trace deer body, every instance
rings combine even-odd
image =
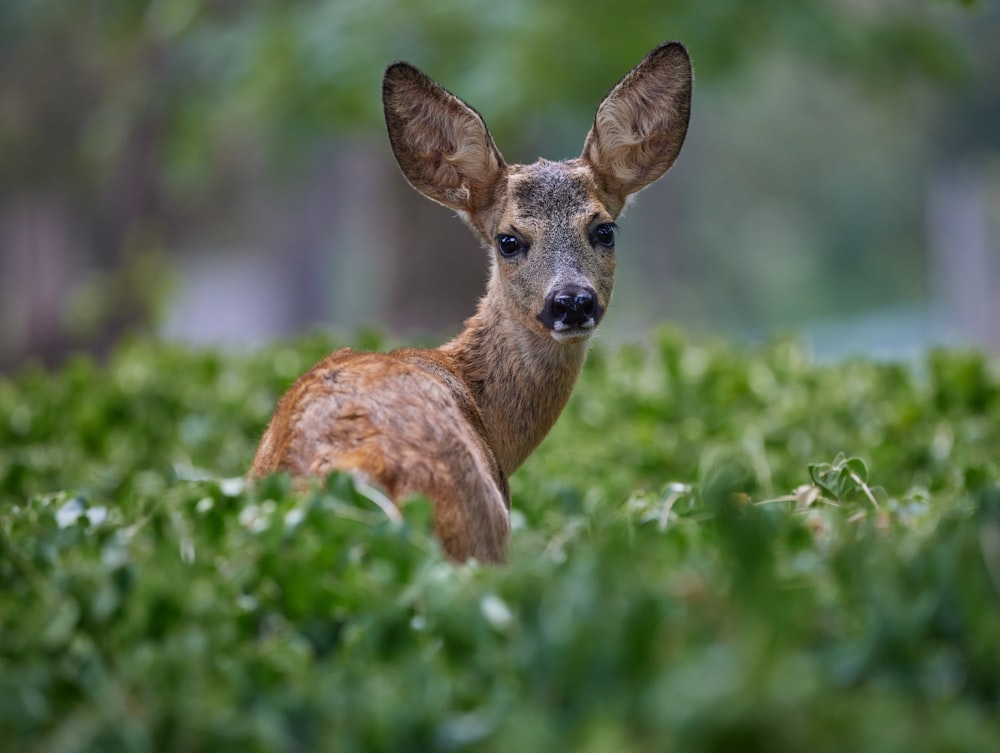
[[[419,492],[434,502],[434,529],[449,558],[501,562],[510,530],[508,478],[545,437],[568,400],[585,358],[589,340],[610,301],[615,263],[614,224],[628,197],[661,176],[674,161],[686,134],[691,86],[690,62],[682,45],[670,42],[655,49],[603,99],[580,158],[561,162],[541,160],[531,165],[505,165],[480,115],[410,65],[396,62],[385,73],[383,99],[390,141],[404,175],[422,194],[457,211],[491,253],[491,277],[475,314],[456,338],[436,349],[404,349],[385,354],[336,350],[299,379],[280,401],[254,458],[251,477],[281,470],[296,476],[323,476],[334,470],[349,471],[381,486],[397,502]]]

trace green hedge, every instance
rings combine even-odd
[[[594,751],[988,751],[1000,742],[1000,369],[977,353],[935,352],[916,367],[858,361],[818,366],[796,345],[782,341],[753,351],[693,342],[664,330],[647,347],[594,351],[566,412],[546,442],[513,478],[515,534],[508,565],[496,569],[445,563],[429,531],[430,507],[420,500],[407,505],[405,523],[393,524],[344,476],[296,493],[280,475],[247,490],[240,480],[278,394],[333,344],[321,336],[238,356],[137,342],[122,348],[105,368],[80,358],[53,375],[30,369],[0,384],[0,750],[23,751]]]

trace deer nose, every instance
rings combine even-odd
[[[557,318],[567,319],[572,318],[589,318],[593,315],[594,305],[594,296],[587,291],[575,293],[565,293],[554,297],[552,305],[553,312]]]
[[[602,313],[596,299],[596,292],[588,287],[567,286],[551,292],[547,299],[544,312],[540,318],[551,329],[564,329],[596,325]]]

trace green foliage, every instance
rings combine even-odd
[[[32,369],[0,383],[0,749],[24,751],[580,750],[585,751],[984,751],[1000,738],[1000,370],[980,354],[936,351],[918,368],[861,361],[817,366],[794,344],[782,341],[752,352],[691,342],[664,330],[649,347],[594,352],[567,410],[546,442],[513,478],[515,532],[508,566],[453,566],[444,561],[430,532],[430,505],[410,502],[402,522],[389,521],[370,492],[339,476],[299,491],[280,475],[247,489],[241,479],[277,395],[332,344],[320,337],[238,356],[134,342],[103,368],[81,358],[51,376]]]
[[[648,49],[669,38],[687,41],[701,76],[733,79],[772,48],[783,47],[808,60],[889,91],[914,78],[951,85],[970,76],[971,65],[952,27],[961,15],[947,12],[949,4],[922,1],[909,8],[881,2],[864,11],[837,3],[779,0],[757,3],[640,0],[626,8],[603,3],[468,0],[459,3],[422,0],[312,0],[295,3],[201,3],[190,0],[142,0],[130,3],[84,0],[71,4],[25,0],[7,0],[0,9],[0,57],[12,74],[0,77],[0,88],[21,105],[0,113],[0,144],[6,169],[0,179],[37,182],[118,162],[134,130],[154,122],[164,141],[161,168],[168,192],[191,192],[234,157],[234,147],[261,133],[267,141],[299,149],[334,131],[380,128],[379,101],[371,95],[387,62],[399,58],[414,59],[439,79],[490,106],[490,124],[506,141],[523,133],[525,111],[551,113],[569,105],[591,115],[595,93],[606,89]],[[66,79],[77,83],[68,99]],[[33,149],[24,149],[20,139],[32,140]],[[65,144],[51,144],[57,134]]]

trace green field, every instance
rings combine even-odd
[[[0,382],[0,750],[22,753],[145,751],[621,751],[1000,751],[1000,367],[976,352],[934,352],[915,366],[853,361],[821,366],[790,341],[750,350],[690,340],[667,329],[643,348],[595,349],[568,408],[547,441],[512,479],[515,532],[507,566],[448,565],[430,533],[428,504],[414,501],[398,525],[343,476],[298,494],[282,476],[246,490],[241,480],[277,396],[333,343],[321,336],[238,356],[137,342],[120,349],[106,367],[79,358],[52,375],[29,369]]]

